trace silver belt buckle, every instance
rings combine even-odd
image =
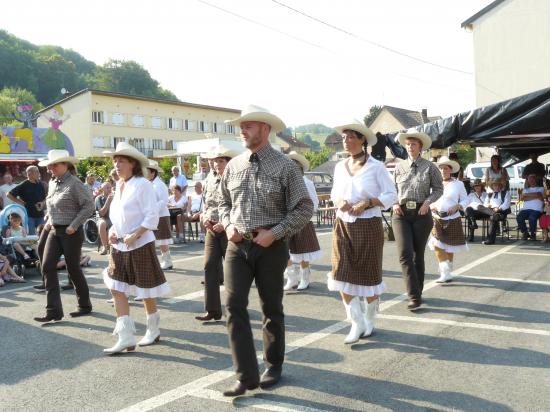
[[[413,201],[406,201],[405,207],[408,209],[416,209],[417,202]]]
[[[242,234],[243,239],[249,241],[253,240],[253,233],[246,233]]]

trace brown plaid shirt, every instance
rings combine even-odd
[[[443,195],[443,189],[442,176],[436,165],[420,156],[412,163],[410,158],[401,162],[396,166],[394,177],[397,189],[399,201],[401,205],[408,201],[414,201],[418,203],[423,203],[427,198],[432,204]]]
[[[220,219],[225,228],[232,223],[240,233],[249,233],[261,228],[270,227],[276,239],[291,236],[298,231],[310,221],[313,213],[313,204],[310,198],[301,173],[296,165],[283,154],[275,150],[269,144],[253,155],[249,150],[229,161],[221,180],[219,193],[220,197],[219,210]]]
[[[208,175],[205,181],[203,189],[203,205],[204,203],[203,219],[212,221],[213,222],[219,222],[218,205],[220,198],[218,194],[219,185],[221,180],[221,177],[217,175],[213,170]]]
[[[69,225],[76,230],[93,214],[95,209],[93,199],[91,194],[77,177],[68,172],[59,178],[54,178],[50,181],[48,193],[46,200],[47,208],[47,221],[53,225]]]

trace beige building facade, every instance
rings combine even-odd
[[[480,107],[526,94],[550,86],[550,0],[497,0],[461,24],[462,27],[472,33],[474,53],[476,93],[476,105]]]
[[[62,108],[65,116],[71,116],[59,127],[69,138],[74,146],[75,154],[78,158],[103,157],[103,151],[115,149],[117,142],[125,141],[131,144],[149,157],[156,158],[176,154],[176,143],[210,137],[233,138],[237,139],[239,132],[238,127],[227,125],[223,121],[236,117],[240,114],[240,110],[124,94],[88,89],[84,89],[44,109],[40,113],[45,115],[38,120],[38,127],[49,127],[48,119],[55,105],[59,104]]]

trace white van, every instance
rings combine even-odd
[[[525,180],[521,177],[523,173],[524,168],[527,162],[523,162],[514,165],[506,167],[510,180],[510,184],[511,194],[512,198],[517,198],[518,189],[524,189]],[[490,162],[484,162],[480,163],[474,163],[470,164],[466,167],[464,175],[471,180],[472,184],[474,179],[484,179],[485,170],[490,166]],[[490,188],[487,188],[487,191],[490,192]]]

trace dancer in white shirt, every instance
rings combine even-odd
[[[386,286],[382,279],[382,267],[384,234],[381,211],[390,208],[398,199],[395,186],[383,163],[368,155],[366,148],[375,144],[378,138],[363,123],[356,120],[348,124],[334,128],[342,135],[344,148],[351,156],[341,161],[335,167],[331,198],[337,207],[336,220],[333,231],[332,270],[328,275],[328,290],[339,291],[353,326],[343,343],[349,344],[354,343],[361,337],[367,337],[372,333],[380,295],[384,292]]]
[[[297,233],[290,238],[289,242],[290,256],[289,265],[285,271],[285,276],[288,278],[283,290],[293,290],[291,289],[303,290],[309,288],[310,278],[310,262],[319,259],[321,255],[320,247],[313,224],[311,221]],[[288,157],[297,163],[303,173],[309,169],[309,161],[302,155],[294,151],[288,153]],[[319,202],[313,182],[304,175],[303,179],[314,206],[314,214],[316,213]]]
[[[128,143],[120,142],[114,152],[108,151],[103,153],[112,157],[119,178],[110,210],[112,225],[109,231],[109,241],[112,246],[108,266],[103,273],[104,282],[111,291],[113,297],[117,319],[113,334],[118,334],[118,341],[113,347],[103,350],[109,354],[134,350],[136,344],[134,336],[135,330],[134,321],[130,318],[127,293],[132,293],[143,300],[147,317],[147,329],[145,335],[138,343],[141,347],[160,341],[160,331],[159,326],[160,318],[156,303],[156,298],[167,294],[170,289],[156,256],[154,230],[158,228],[159,215],[154,188],[143,175],[147,173],[148,159],[140,152]]]
[[[431,236],[428,242],[430,249],[434,251],[439,263],[440,278],[435,281],[441,283],[451,282],[452,278],[453,261],[455,253],[469,250],[465,240],[459,211],[468,205],[468,197],[463,182],[457,180],[450,175],[456,173],[460,168],[458,162],[451,160],[446,156],[442,156],[437,163],[442,175],[444,191],[442,196],[430,206],[434,223]]]
[[[151,182],[155,191],[157,204],[159,212],[159,222],[157,230],[154,233],[156,238],[155,245],[160,247],[161,253],[160,263],[163,270],[168,270],[173,268],[169,245],[173,243],[171,232],[170,213],[168,209],[169,196],[168,192],[168,188],[160,178],[159,175],[162,169],[155,160],[149,160],[147,179]]]

